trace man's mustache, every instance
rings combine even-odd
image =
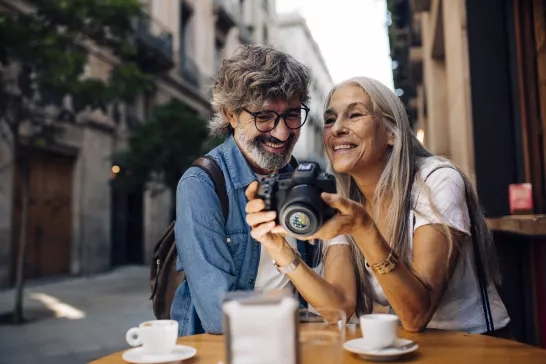
[[[264,135],[259,137],[258,139],[263,142],[266,142],[274,144],[279,144],[286,143],[290,144],[293,140],[295,136],[293,135],[295,134],[290,134],[288,138],[284,141],[281,140],[272,136],[266,136]]]

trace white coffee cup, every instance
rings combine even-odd
[[[397,337],[398,322],[398,318],[396,315],[386,314],[368,314],[360,317],[360,322],[362,334],[367,348],[372,349],[381,349],[393,345]]]
[[[134,346],[142,346],[144,352],[148,354],[161,355],[170,353],[175,347],[178,335],[178,322],[173,320],[152,320],[141,323],[138,327],[134,327],[128,330],[126,334],[126,340],[129,345]]]

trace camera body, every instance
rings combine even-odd
[[[293,235],[297,237],[304,237],[312,235],[327,221],[335,215],[336,211],[325,203],[320,196],[322,192],[336,193],[336,185],[334,176],[322,171],[316,162],[306,162],[298,165],[297,169],[293,172],[278,174],[272,174],[264,178],[261,182],[256,197],[263,199],[265,203],[265,211],[277,210],[277,222]]]

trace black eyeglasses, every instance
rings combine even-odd
[[[303,107],[289,110],[286,113],[280,114],[272,110],[268,110],[256,112],[252,112],[245,108],[241,109],[253,116],[256,129],[261,132],[268,132],[276,128],[281,118],[283,118],[287,127],[292,130],[301,128],[304,124],[310,110],[306,105],[302,104]]]

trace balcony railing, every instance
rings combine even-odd
[[[199,87],[199,71],[195,63],[189,58],[185,57],[185,58],[181,59],[179,71],[180,76],[187,82],[191,85],[195,87]]]
[[[135,19],[134,28],[135,26],[135,38],[138,49],[138,58],[141,62],[143,66],[151,71],[164,71],[174,67],[173,46],[173,35],[169,30],[149,15],[144,12],[139,18]]]

